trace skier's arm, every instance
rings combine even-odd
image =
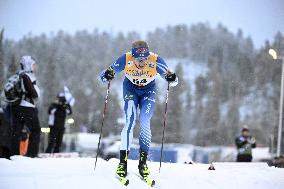
[[[26,97],[31,98],[38,98],[39,96],[39,95],[35,87],[36,83],[36,81],[32,82],[28,75],[24,74],[21,75],[21,76],[23,80],[23,82],[26,92]]]
[[[66,113],[69,115],[73,114],[72,113],[72,109],[70,105],[68,104],[66,104]]]
[[[237,147],[240,148],[245,144],[247,143],[247,140],[243,137],[237,137],[235,141]]]
[[[48,112],[49,116],[51,114],[54,114],[57,108],[57,105],[54,103],[52,103],[49,107]]]
[[[156,64],[157,62],[157,71],[166,81],[170,82],[171,87],[172,86],[176,86],[178,83],[178,78],[174,72],[170,71],[167,65],[163,59],[159,56],[157,58]]]
[[[126,54],[125,54],[120,57],[114,62],[105,70],[100,74],[100,80],[103,82],[105,82],[113,79],[115,74],[120,72],[125,69],[124,68],[126,63]]]
[[[111,66],[115,73],[118,73],[122,71],[122,69],[123,71],[126,63],[126,54],[125,54],[120,57],[114,62],[113,62]]]
[[[249,143],[250,143],[252,148],[255,148],[256,146],[256,141],[254,137],[250,137]]]
[[[256,148],[256,143],[254,143],[253,145],[252,143],[252,148]]]
[[[168,67],[164,60],[159,56],[157,58],[156,64],[157,62],[157,71],[161,76],[165,76],[165,75],[168,71]]]

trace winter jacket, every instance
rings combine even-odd
[[[32,70],[33,64],[36,64],[36,62],[34,58],[30,56],[23,56],[20,61],[21,69],[20,76],[21,74],[22,82],[22,90],[24,94],[21,101],[20,106],[29,107],[35,108],[35,100],[40,97],[40,91],[36,83],[36,78]]]
[[[65,121],[67,115],[71,115],[72,113],[72,109],[70,105],[65,103],[55,102],[57,103],[53,103],[49,106],[48,113],[50,116],[54,116],[53,121],[53,123],[49,123],[49,125],[54,127],[55,128],[60,129],[64,129]]]
[[[242,136],[240,136],[236,138],[235,142],[238,150],[238,154],[241,155],[252,155],[252,148],[255,148],[256,146],[256,142],[254,137],[250,136],[246,137]]]
[[[40,91],[37,85],[36,84],[36,78],[34,74],[35,73],[29,72],[25,72],[21,74],[22,80],[22,89],[24,94],[21,101],[20,106],[29,107],[35,108],[35,100],[40,97]]]

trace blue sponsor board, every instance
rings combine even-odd
[[[163,152],[163,157],[162,162],[166,162],[175,163],[177,162],[177,151],[175,150],[164,149]],[[148,158],[148,160],[154,162],[158,162],[160,161],[161,149],[162,148],[150,148]],[[128,158],[128,159],[137,160],[139,159],[139,148],[131,148],[130,151]]]
[[[195,149],[193,153],[193,158],[192,158],[195,162],[204,163],[208,163],[209,161],[209,154],[208,152],[203,150],[204,149]]]

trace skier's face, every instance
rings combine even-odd
[[[242,136],[247,137],[248,137],[250,133],[248,132],[250,131],[243,131],[242,134]]]
[[[37,68],[38,67],[36,63],[32,64],[31,68],[33,72],[36,72]]]
[[[140,57],[138,58],[134,58],[134,62],[138,69],[144,69],[145,65],[146,66],[148,59],[148,57]]]

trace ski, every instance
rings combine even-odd
[[[142,180],[146,182],[149,186],[154,187],[155,185],[155,180],[153,180],[153,179],[148,177],[144,178],[141,177]]]
[[[124,177],[119,177],[117,174],[116,177],[123,185],[127,186],[129,183],[129,179],[128,179]]]
[[[150,186],[153,187],[155,186],[155,180],[149,177],[143,177],[139,174],[136,173],[137,176],[143,181]]]

